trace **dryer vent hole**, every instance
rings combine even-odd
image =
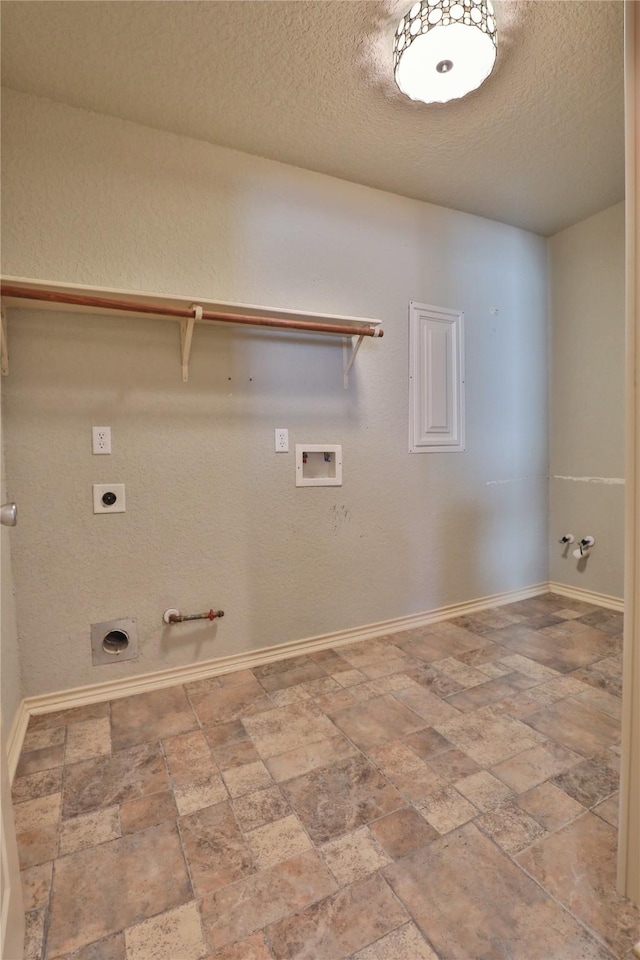
[[[126,650],[129,645],[129,638],[126,632],[119,630],[113,630],[105,635],[102,642],[102,649],[107,653],[113,655],[117,655]]]

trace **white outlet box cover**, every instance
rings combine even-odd
[[[122,483],[114,484],[93,484],[93,510],[94,514],[103,513],[116,513],[125,512],[125,485]],[[111,505],[105,504],[102,499],[104,495],[111,492],[116,495],[116,501]]]
[[[111,428],[108,426],[94,426],[92,429],[92,451],[94,455],[111,455]]]
[[[289,443],[288,428],[275,428],[275,451],[278,453],[289,453]]]
[[[342,445],[330,444],[296,444],[296,486],[342,486]]]

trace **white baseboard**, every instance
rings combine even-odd
[[[208,678],[334,647],[338,647],[359,641],[393,634],[544,594],[549,592],[619,611],[623,611],[623,603],[621,599],[557,583],[544,582],[527,587],[446,606],[422,613],[411,615],[242,653],[146,674],[27,698],[20,705],[26,719],[18,740],[21,747],[29,716],[98,703]]]
[[[18,705],[14,719],[8,735],[6,744],[9,781],[13,782],[20,756],[29,720],[30,713],[25,700],[22,700]]]
[[[578,600],[598,606],[604,607],[617,612],[624,612],[624,600],[619,598],[560,583],[550,582],[548,585],[548,591],[572,599]]]
[[[254,667],[275,661],[399,632],[529,598],[548,592],[549,584],[544,582],[532,586],[438,608],[424,613],[405,616],[349,629],[202,662],[123,679],[85,686],[27,698],[23,703],[28,715],[37,715],[121,698]]]

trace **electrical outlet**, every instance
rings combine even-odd
[[[94,455],[102,455],[111,454],[111,428],[108,426],[94,426],[92,429],[92,451]]]
[[[103,484],[93,484],[93,510],[94,514],[101,513],[108,513],[125,512],[125,484],[103,483]]]
[[[288,429],[284,428],[275,428],[275,451],[278,453],[289,452],[289,448]]]

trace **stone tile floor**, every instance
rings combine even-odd
[[[266,960],[270,958],[321,960],[420,960],[426,958],[561,960],[628,958],[640,934],[640,912],[615,891],[615,874],[622,617],[610,612],[549,594],[447,622],[133,697],[31,719],[13,788],[26,905],[29,960]]]

